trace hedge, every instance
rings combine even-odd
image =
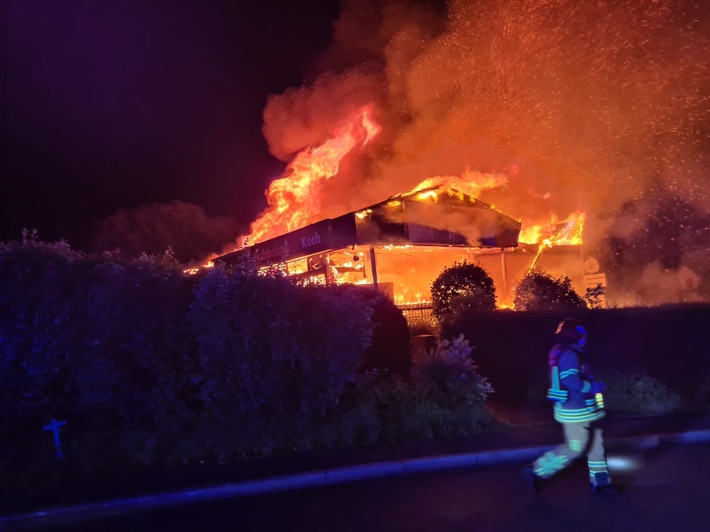
[[[483,374],[487,376],[498,394],[510,401],[525,401],[529,399],[528,389],[546,370],[548,351],[554,343],[554,332],[560,320],[571,315],[581,320],[590,333],[588,359],[598,374],[615,372],[623,375],[652,378],[689,401],[705,395],[710,371],[710,304],[698,304],[608,309],[576,309],[572,311],[521,312],[509,311],[498,311],[486,313],[466,312],[457,314],[441,324],[442,338],[452,338],[462,333],[475,347],[474,356]]]

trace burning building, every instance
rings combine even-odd
[[[366,146],[380,131],[380,126],[372,119],[370,107],[359,109],[324,143],[303,150],[291,161],[283,176],[273,181],[266,194],[269,207],[252,225],[247,245],[213,260],[232,265],[248,258],[261,269],[275,268],[305,283],[370,285],[387,294],[400,306],[426,304],[431,299],[430,284],[445,268],[464,261],[484,267],[495,282],[499,306],[510,306],[512,285],[536,264],[555,276],[568,275],[577,289],[583,292],[581,240],[585,214],[575,213],[563,221],[555,218],[521,229],[521,222],[502,213],[493,206],[478,199],[481,192],[506,186],[507,178],[501,174],[466,171],[461,176],[438,176],[425,179],[412,189],[369,206],[330,218],[323,214],[334,210],[327,200],[326,184],[340,172],[341,161],[356,148]]]
[[[245,259],[251,260],[260,268],[276,268],[307,283],[326,284],[338,283],[367,284],[385,293],[400,305],[422,304],[430,301],[430,284],[446,266],[465,261],[483,266],[494,280],[501,301],[507,300],[511,279],[508,262],[512,260],[511,266],[515,275],[525,271],[537,257],[538,246],[518,250],[521,223],[481,201],[450,187],[441,186],[421,189],[390,198],[377,204],[330,219],[326,219],[216,258],[217,262],[233,264]]]
[[[328,50],[312,65],[306,83],[269,96],[264,111],[264,136],[271,154],[288,166],[282,178],[274,179],[269,187],[266,212],[250,227],[249,244],[259,243],[408,191],[425,179],[460,175],[463,182],[449,185],[523,221],[518,246],[504,252],[509,286],[497,281],[498,301],[533,264],[555,277],[569,276],[576,291],[584,293],[584,275],[608,270],[616,286],[608,291],[614,305],[685,300],[698,290],[709,293],[706,210],[709,204],[707,71],[710,67],[710,35],[707,3],[685,0],[590,2],[563,0],[552,2],[401,2],[345,1]],[[570,216],[586,213],[589,222],[584,245],[554,238],[555,228]],[[502,271],[500,249],[469,246],[494,278]],[[432,263],[438,246],[397,247],[398,257],[430,253]],[[386,249],[375,247],[379,281],[385,279]],[[473,192],[464,186],[484,183],[488,176],[504,176]],[[407,299],[428,293],[421,282]],[[450,246],[446,253],[463,252],[468,246]],[[536,224],[544,230],[539,236],[529,235]],[[593,249],[600,261],[582,255]],[[409,267],[401,258],[397,268]]]

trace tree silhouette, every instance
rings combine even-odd
[[[208,217],[200,206],[173,200],[171,203],[144,205],[134,209],[122,209],[110,216],[99,221],[92,247],[96,252],[118,249],[129,258],[142,255],[161,255],[170,247],[178,263],[203,260],[211,254],[220,252],[225,245],[235,241],[240,229],[234,220],[224,217]]]

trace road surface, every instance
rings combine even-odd
[[[82,523],[73,523],[44,529],[62,531],[184,530],[199,531],[227,530],[244,531],[369,531],[477,531],[566,531],[623,532],[667,530],[689,532],[710,530],[710,444],[693,444],[643,452],[609,455],[613,478],[625,488],[620,495],[601,497],[590,492],[584,467],[575,467],[539,494],[532,492],[521,476],[521,464],[506,464],[385,478],[343,485],[217,501],[205,504],[168,508]]]

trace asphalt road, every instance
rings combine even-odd
[[[531,491],[520,474],[522,464],[508,464],[377,479],[344,485],[256,496],[126,515],[114,518],[45,528],[54,531],[192,530],[285,531],[438,531],[567,531],[624,532],[665,530],[690,532],[710,530],[710,444],[693,444],[643,452],[611,455],[609,459],[614,479],[624,487],[621,495],[601,497],[590,492],[584,467],[575,467],[539,494]]]

